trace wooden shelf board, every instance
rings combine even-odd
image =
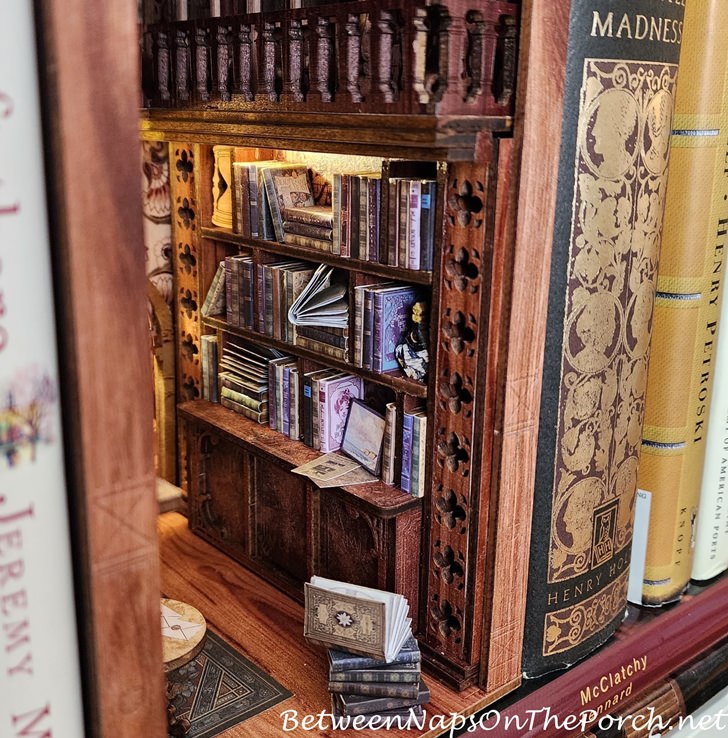
[[[310,448],[300,441],[295,441],[268,427],[257,423],[216,403],[211,403],[205,400],[195,400],[180,404],[178,408],[183,417],[188,417],[203,421],[215,427],[216,430],[234,440],[242,441],[259,455],[264,454],[288,465],[295,467],[314,459],[322,454]],[[323,492],[334,494],[339,492],[356,499],[367,506],[374,508],[381,517],[390,517],[422,504],[422,500],[403,492],[397,487],[375,482],[376,483],[328,489]]]
[[[370,155],[427,160],[472,161],[476,158],[479,136],[482,131],[507,132],[512,129],[512,118],[503,116],[455,116],[330,113],[312,113],[304,111],[236,111],[209,107],[205,109],[146,109],[141,111],[140,131],[143,139],[212,144],[223,142],[233,145],[338,153],[359,153],[364,145]]]
[[[400,268],[374,262],[338,256],[312,248],[305,247],[282,243],[250,238],[234,233],[229,230],[212,226],[202,228],[201,232],[203,237],[241,246],[255,247],[270,253],[294,257],[310,261],[329,264],[343,270],[360,272],[416,284],[432,285],[432,272]]]
[[[203,324],[210,328],[219,329],[244,338],[258,344],[270,347],[331,367],[349,371],[362,377],[366,380],[380,384],[416,397],[423,398],[427,397],[428,385],[406,378],[401,372],[382,374],[351,365],[348,361],[333,358],[314,351],[297,346],[245,328],[229,325],[222,316],[210,316],[203,319]]]

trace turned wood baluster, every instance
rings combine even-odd
[[[502,16],[501,23],[497,28],[498,36],[495,55],[494,72],[494,87],[493,91],[498,105],[510,106],[513,100],[515,85],[517,61],[517,40],[518,30],[516,17],[512,15]]]
[[[254,59],[252,37],[251,38],[252,26],[247,24],[241,24],[238,36],[238,85],[237,90],[246,102],[252,101],[254,97],[252,84],[254,79]]]
[[[465,99],[467,103],[472,103],[483,93],[483,86],[484,70],[483,65],[485,26],[483,15],[479,11],[471,10],[466,14],[467,28],[467,52],[465,60],[465,67],[466,77],[469,81]]]
[[[284,52],[286,56],[286,74],[282,98],[289,101],[302,102],[304,98],[302,90],[303,36],[301,21],[296,19],[289,20],[287,41],[284,45]]]
[[[170,72],[170,56],[167,33],[161,30],[156,33],[156,60],[157,82],[157,89],[160,99],[164,103],[170,102],[169,80]]]
[[[465,6],[469,0],[459,1],[451,0],[448,13],[439,17],[439,76],[442,86],[442,92],[436,96],[438,114],[450,114],[474,112],[470,106],[466,106],[468,70],[467,65],[469,58],[467,45],[468,35],[465,21],[467,10]]]
[[[444,6],[432,6],[429,13],[430,29],[427,41],[426,64],[426,79],[425,83],[430,93],[431,101],[437,103],[441,102],[446,95],[457,98],[461,85],[460,72],[465,53],[464,48],[465,31],[461,26],[458,33],[454,31],[453,18]]]
[[[359,24],[359,18],[355,15],[347,15],[347,19],[344,25],[346,44],[346,52],[344,56],[346,64],[345,76],[346,84],[346,88],[353,103],[361,103],[363,99],[361,92],[359,79],[360,75],[361,49],[361,30]]]
[[[426,8],[416,8],[411,23],[412,42],[409,46],[411,51],[409,64],[412,94],[417,102],[421,104],[428,104],[430,100],[430,95],[427,84],[427,57],[428,35],[427,12]]]
[[[189,52],[189,39],[187,29],[177,29],[175,37],[175,94],[178,102],[187,102],[189,99],[189,67],[190,63]]]
[[[376,58],[375,63],[377,71],[377,80],[374,88],[377,97],[384,103],[394,103],[399,97],[401,78],[401,58],[395,58],[395,48],[401,54],[401,38],[399,34],[398,20],[395,11],[381,11],[379,19],[376,24],[377,31],[375,49]]]
[[[263,21],[260,35],[259,46],[260,60],[258,72],[258,92],[256,97],[273,102],[276,102],[275,81],[275,55],[274,24]]]
[[[314,92],[319,96],[322,103],[328,103],[332,102],[331,76],[333,51],[333,41],[330,22],[327,17],[319,17],[316,22],[314,31],[315,59],[312,72]]]
[[[226,101],[231,101],[230,67],[231,55],[231,28],[221,25],[217,27],[216,40],[217,64],[217,89],[221,100]]]
[[[208,32],[206,28],[198,27],[195,32],[195,75],[196,92],[199,100],[206,102],[209,100],[208,78],[209,78],[209,56],[210,48],[208,36]]]

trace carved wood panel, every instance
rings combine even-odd
[[[478,530],[487,500],[488,469],[480,469],[480,444],[482,429],[485,351],[482,347],[488,332],[487,320],[483,321],[489,298],[490,237],[489,167],[484,164],[458,164],[450,167],[444,214],[444,231],[440,265],[441,281],[437,305],[439,325],[435,378],[432,490],[426,509],[426,577],[420,622],[425,641],[433,651],[445,654],[446,658],[467,665],[477,664],[480,628],[475,616],[482,596],[481,568],[482,552],[478,551]]]
[[[177,357],[176,376],[177,396],[179,402],[201,398],[201,329],[199,317],[199,307],[204,297],[199,295],[199,251],[198,208],[195,194],[194,149],[191,144],[171,143],[170,148],[170,186],[172,206],[172,250],[174,289],[174,309],[176,316],[176,353]],[[186,461],[184,457],[184,444],[180,443],[179,465],[179,477],[183,485],[186,481]]]

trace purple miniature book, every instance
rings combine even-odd
[[[373,324],[373,355],[372,370],[379,372],[389,372],[399,368],[395,355],[395,347],[402,342],[410,324],[412,307],[418,300],[421,294],[419,288],[412,286],[404,286],[399,289],[374,292],[373,307],[374,317]]]
[[[325,453],[335,451],[340,448],[348,414],[351,399],[361,399],[363,395],[363,379],[354,375],[344,374],[321,380],[319,384],[319,422],[320,450]]]

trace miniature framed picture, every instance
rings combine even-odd
[[[385,418],[361,401],[352,398],[342,440],[341,451],[356,461],[369,472],[375,475],[379,473],[385,426]]]

